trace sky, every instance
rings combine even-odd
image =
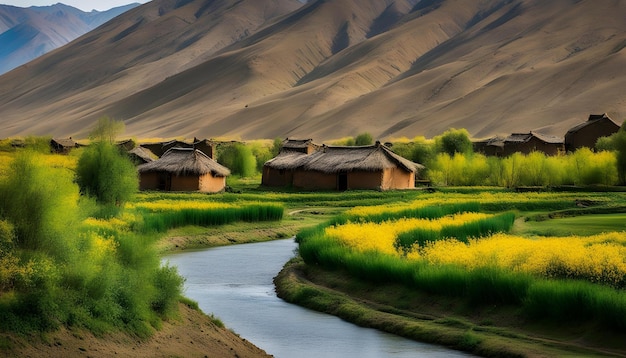
[[[150,0],[0,0],[0,4],[17,6],[19,7],[42,6],[49,6],[58,3],[62,3],[79,9],[88,12],[94,9],[100,11],[108,10],[112,8],[137,2],[138,3],[145,3]]]

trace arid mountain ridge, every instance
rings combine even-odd
[[[67,43],[92,30],[122,13],[139,5],[138,3],[118,7],[105,11],[98,11],[84,12],[73,7],[59,3],[49,6],[33,6],[25,8],[0,4],[0,75]]]
[[[0,137],[25,135],[84,136],[99,117],[106,115],[125,122],[127,134],[138,138],[207,137],[253,139],[283,137],[306,137],[322,141],[366,132],[381,140],[422,135],[430,138],[450,128],[466,128],[474,138],[534,130],[547,134],[563,135],[567,129],[586,120],[590,113],[607,113],[620,125],[626,115],[626,97],[621,93],[626,84],[626,24],[619,14],[626,13],[626,3],[618,0],[597,1],[587,0],[316,0],[303,5],[295,0],[155,0],[129,11],[67,45],[0,77]]]

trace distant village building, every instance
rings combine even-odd
[[[56,138],[51,139],[50,143],[51,151],[55,153],[63,154],[67,154],[68,153],[73,149],[78,147],[78,145],[70,136],[69,138],[61,139],[54,139]]]
[[[194,138],[193,142],[190,143],[185,141],[175,140],[161,142],[149,143],[143,143],[139,145],[146,149],[147,149],[158,157],[160,157],[171,148],[190,148],[197,149],[204,153],[212,159],[216,159],[216,149],[216,143],[210,140],[206,139],[199,140],[201,139]]]
[[[139,166],[138,171],[140,175],[140,190],[188,191],[217,192],[224,190],[226,183],[226,177],[231,174],[229,169],[219,164],[202,152],[196,149],[172,147],[157,160]]]
[[[126,152],[128,152],[135,148],[137,146],[136,145],[135,141],[131,139],[127,139],[127,140],[118,141],[116,144],[117,147],[120,148]]]
[[[217,145],[214,141],[207,139],[198,139],[194,137],[194,142],[193,140],[192,147],[195,149],[199,150],[205,154],[209,157],[215,160],[217,160],[216,149]]]
[[[491,138],[475,141],[473,143],[473,148],[474,152],[483,154],[487,156],[502,156],[504,151],[504,144],[505,138],[500,136],[496,136]]]
[[[375,145],[355,147],[333,146],[323,146],[319,149],[309,154],[301,151],[288,150],[283,149],[278,156],[266,162],[263,169],[262,184],[266,186],[278,186],[291,187],[309,190],[334,190],[369,189],[383,190],[415,188],[416,175],[425,168],[421,165],[408,160],[394,153],[387,147],[377,142]]]
[[[528,133],[514,133],[505,138],[503,143],[502,156],[507,156],[516,153],[529,154],[534,151],[542,152],[548,155],[557,155],[564,152],[564,141],[562,137],[550,136],[532,131]]]
[[[149,163],[159,158],[156,155],[144,147],[138,146],[129,151],[128,155],[132,162],[138,165]]]
[[[299,152],[307,154],[310,154],[320,149],[322,147],[314,143],[312,139],[306,139],[302,140],[292,139],[287,138],[282,142],[281,147],[281,151],[286,151]]]
[[[598,115],[591,114],[586,122],[580,124],[570,129],[565,135],[565,147],[567,151],[572,152],[583,147],[594,149],[596,143],[599,138],[609,136],[617,132],[620,128],[606,113]]]

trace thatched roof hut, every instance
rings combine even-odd
[[[300,152],[284,151],[264,164],[263,184],[270,186],[290,186],[308,189],[335,189],[339,190],[356,189],[376,189],[380,190],[414,188],[416,175],[424,168],[421,164],[414,163],[394,153],[387,147],[377,142],[375,145],[355,147],[324,146],[318,151],[308,155]]]
[[[138,169],[140,176],[140,186],[141,190],[152,189],[179,191],[192,191],[217,192],[223,190],[225,186],[225,177],[230,175],[230,170],[219,164],[199,150],[191,148],[183,148],[173,147],[163,154],[163,156],[157,160],[139,166]]]
[[[294,139],[286,138],[281,145],[281,151],[302,152],[300,153],[310,154],[320,149],[322,147],[319,145],[314,143],[312,139]]]

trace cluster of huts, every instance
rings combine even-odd
[[[548,155],[556,155],[560,153],[571,152],[583,147],[594,149],[597,140],[601,137],[607,137],[617,132],[621,128],[605,113],[603,114],[591,114],[586,121],[568,130],[563,137],[551,136],[532,131],[525,133],[514,133],[506,137],[494,137],[484,140],[474,142],[474,151],[482,153],[486,155],[501,156],[505,157],[514,153],[521,153],[528,154],[534,151],[542,152]]]
[[[382,190],[414,188],[425,166],[406,159],[393,152],[387,145],[377,142],[373,145],[355,147],[319,145],[310,140],[287,139],[283,142],[279,155],[263,164],[262,185],[272,187],[289,187],[307,190],[334,190],[369,189]],[[171,141],[136,145],[132,140],[118,142],[119,146],[127,151],[138,167],[140,178],[140,189],[147,190],[216,192],[224,190],[230,170],[216,162],[216,142],[207,139],[199,140],[194,138],[193,142]],[[488,155],[505,156],[518,152],[527,154],[533,151],[542,151],[550,156],[584,147],[593,148],[598,138],[610,136],[621,128],[606,114],[590,115],[587,121],[570,129],[563,138],[546,135],[532,131],[528,133],[514,133],[505,138],[495,137],[486,140],[474,142],[474,150]],[[65,153],[79,145],[70,139],[52,139],[51,146],[53,151]]]

